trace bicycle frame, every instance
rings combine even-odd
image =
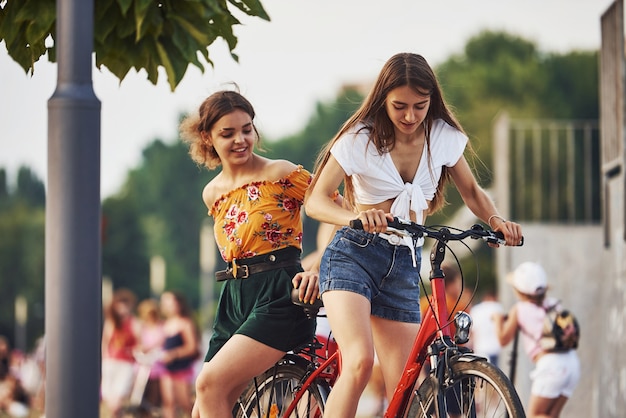
[[[428,348],[437,337],[452,337],[451,328],[448,318],[449,313],[447,307],[445,290],[444,275],[441,269],[441,264],[445,256],[445,244],[438,240],[431,252],[431,259],[432,269],[430,278],[432,291],[432,309],[428,309],[426,313],[414,342],[413,347],[401,378],[389,403],[384,417],[395,417],[406,408],[412,390],[415,386],[417,379],[428,356]],[[338,349],[318,366],[304,381],[292,401],[284,412],[284,416],[289,417],[305,392],[302,388],[310,387],[319,378],[329,381],[333,383],[341,372],[341,358]],[[334,367],[334,372],[330,373],[326,371],[330,367]]]
[[[471,231],[465,231],[458,235],[451,234],[447,228],[442,228],[439,235],[434,236],[432,231],[418,231],[417,236],[431,236],[437,240],[431,250],[430,259],[431,268],[430,277],[432,298],[415,339],[409,356],[400,379],[384,414],[384,418],[403,417],[409,405],[413,391],[416,387],[418,378],[426,361],[431,360],[431,370],[435,370],[438,364],[437,360],[450,346],[455,347],[452,325],[453,321],[449,320],[449,313],[446,301],[446,292],[443,272],[440,266],[444,260],[448,241],[452,239],[456,240],[471,236],[474,238],[485,237],[487,242],[502,244],[503,240],[497,233],[487,232],[479,226],[474,225],[479,228]],[[315,366],[300,385],[292,401],[285,410],[284,416],[289,417],[294,410],[308,387],[315,384],[317,379],[321,379],[329,383],[331,387],[341,372],[341,357],[338,349],[321,363]],[[438,410],[444,411],[443,398],[438,397],[437,406]],[[311,360],[314,364],[317,357],[313,354],[305,351],[297,354],[311,356]],[[356,221],[353,221],[352,227],[358,227]],[[330,372],[327,371],[329,367],[333,367]],[[441,376],[441,368],[437,373]],[[397,225],[399,220],[393,220]],[[522,240],[519,245],[524,245]],[[442,344],[436,344],[438,340]]]
[[[385,412],[385,417],[396,417],[406,409],[412,390],[414,388],[424,364],[427,359],[429,347],[436,338],[452,337],[451,328],[448,318],[449,312],[447,307],[444,277],[441,265],[445,256],[445,243],[438,241],[431,249],[431,273],[430,277],[432,298],[432,309],[427,309],[418,332],[414,341],[412,349],[399,382]]]
[[[341,367],[341,358],[338,350],[333,353],[310,374],[302,384],[294,397],[294,398],[285,411],[284,416],[289,418],[303,395],[306,391],[301,389],[311,386],[319,378],[334,383],[334,382],[340,373]],[[331,374],[326,371],[329,367],[333,367],[334,364],[334,370]]]

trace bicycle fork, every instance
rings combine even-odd
[[[475,361],[484,358],[472,354],[469,350],[453,345],[449,345],[450,341],[439,339],[429,346],[430,365],[432,369],[428,378],[432,379],[432,386],[434,390],[435,405],[438,415],[436,416],[445,417],[450,411],[450,405],[456,405],[455,410],[464,417],[476,417],[476,406],[474,401],[475,397],[476,384],[475,380],[470,378],[461,380],[456,380],[452,365],[457,362]]]
[[[435,340],[428,349],[430,372],[427,378],[431,379],[434,392],[435,405],[437,414],[436,416],[445,417],[447,413],[445,393],[445,389],[447,385],[446,376],[450,374],[452,370],[446,370],[446,365],[448,364],[447,357],[448,346],[444,342],[443,338]]]

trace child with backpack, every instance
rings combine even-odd
[[[532,383],[528,411],[528,418],[548,417],[555,418],[559,417],[564,405],[572,394],[580,378],[580,362],[575,349],[578,345],[579,331],[576,319],[568,312],[562,309],[558,300],[547,295],[547,275],[541,265],[533,262],[525,262],[518,266],[509,277],[510,282],[516,293],[518,300],[506,315],[495,315],[494,320],[501,346],[508,344],[519,330],[524,350],[535,365],[531,375]]]

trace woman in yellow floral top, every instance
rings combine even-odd
[[[239,260],[290,246],[301,248],[302,228],[300,216],[300,208],[302,204],[303,192],[307,189],[311,176],[309,172],[299,166],[284,177],[274,181],[256,181],[236,188],[219,197],[212,206],[209,213],[215,220],[215,236],[222,256],[226,261]]]
[[[226,90],[212,94],[201,104],[198,114],[187,117],[181,124],[181,137],[188,143],[192,160],[213,170],[221,165],[221,171],[204,188],[202,198],[214,220],[214,233],[221,255],[228,265],[225,270],[217,273],[217,281],[224,280],[214,324],[214,331],[202,370],[196,380],[196,401],[191,415],[195,418],[222,417],[230,416],[236,400],[252,378],[268,369],[288,351],[305,342],[314,335],[315,321],[307,319],[302,309],[292,304],[290,294],[293,287],[299,288],[302,301],[312,301],[318,297],[317,271],[302,272],[301,259],[302,226],[300,212],[305,193],[311,180],[311,174],[302,167],[285,160],[271,160],[260,156],[253,151],[260,138],[253,122],[255,113],[251,104],[238,92]]]

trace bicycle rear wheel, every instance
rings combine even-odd
[[[436,400],[435,396],[437,380],[433,378],[427,378],[421,385],[410,402],[410,406],[406,418],[444,418],[448,417],[489,418],[505,417],[510,418],[525,418],[524,410],[518,395],[513,385],[500,369],[483,359],[471,359],[467,361],[458,360],[450,366],[450,381],[440,390],[444,390],[445,400],[445,413],[437,415]]]
[[[308,362],[298,356],[287,356],[269,370],[254,379],[243,393],[233,410],[233,417],[238,418],[276,418],[283,417],[286,410],[295,398],[296,394],[300,389],[306,375]],[[323,383],[317,382],[308,387],[291,414],[292,417],[317,418],[322,417],[325,403],[330,389]]]

